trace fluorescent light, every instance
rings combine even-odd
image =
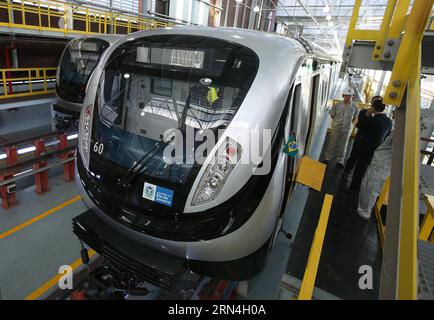
[[[72,140],[77,138],[78,136],[78,134],[73,134],[68,136],[67,135],[67,140]]]
[[[4,153],[2,154],[0,154],[0,160],[6,159],[7,157],[8,156]]]
[[[256,5],[253,10],[255,12],[259,12],[260,10],[259,6],[257,5]]]
[[[330,12],[330,8],[327,4],[324,8],[323,6],[323,12]]]
[[[24,171],[23,171],[16,174],[14,174],[14,177],[22,175],[29,172],[33,171],[33,169],[29,169]]]
[[[326,20],[330,21],[332,18],[330,14],[328,16],[327,14]]]
[[[234,0],[238,3],[242,3],[243,0]]]
[[[28,147],[21,149],[18,150],[17,153],[20,154],[28,153],[36,150],[36,147],[34,146],[30,146],[32,147]]]

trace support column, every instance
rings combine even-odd
[[[260,9],[258,13],[258,17],[257,30],[260,30],[261,26],[262,15],[263,5],[263,1],[265,0],[261,0],[261,2]]]
[[[242,18],[242,23],[241,28],[244,28],[245,20],[247,5],[246,3],[243,4],[244,6]]]
[[[380,295],[380,299],[417,299],[418,272],[417,259],[417,246],[419,218],[419,172],[420,104],[420,95],[421,45],[419,44],[413,57],[414,61],[411,62],[409,79],[400,106],[396,111],[391,178],[386,224],[386,232],[382,268]]]
[[[273,2],[271,2],[270,9],[272,9],[271,14],[271,18],[269,22],[269,25],[268,32],[274,32],[275,30],[276,14],[277,8],[275,7],[274,6]]]
[[[383,300],[389,300],[396,299],[397,279],[397,266],[399,246],[400,215],[402,208],[401,196],[402,190],[402,180],[404,145],[403,143],[405,136],[406,106],[406,98],[407,94],[405,93],[400,107],[395,110],[395,126],[393,134],[393,151],[391,171],[391,179],[387,212],[386,223],[386,233],[383,254],[382,267],[379,297]]]
[[[224,27],[227,27],[228,11],[229,11],[229,2],[232,0],[226,0],[225,12]]]
[[[240,3],[236,2],[235,13],[233,27],[237,28],[238,26],[238,21],[239,11]]]
[[[256,14],[253,9],[257,5],[257,1],[259,0],[252,0],[250,15],[249,19],[249,23],[248,28],[251,29],[255,29],[255,20]]]

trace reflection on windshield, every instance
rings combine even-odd
[[[141,172],[147,175],[181,184],[185,183],[192,164],[175,164],[169,165],[163,160],[164,142],[160,148],[166,130],[177,128],[182,131],[208,129],[216,130],[226,128],[234,117],[252,82],[257,70],[257,57],[252,51],[244,47],[216,39],[188,36],[155,36],[128,43],[118,49],[117,53],[107,65],[101,78],[97,96],[98,114],[97,128],[94,140],[104,144],[104,152],[99,157],[113,162],[129,170],[139,161]],[[188,48],[180,49],[188,43]],[[149,152],[157,147],[154,153]]]

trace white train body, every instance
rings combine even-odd
[[[169,256],[184,260],[186,266],[195,272],[226,279],[246,279],[259,272],[263,267],[292,186],[292,178],[299,159],[304,155],[316,133],[337,74],[337,61],[331,57],[313,52],[299,41],[285,37],[239,29],[178,27],[139,32],[123,37],[109,48],[91,76],[80,119],[79,144],[77,160],[78,182],[86,202],[99,218],[117,231],[135,242]],[[160,151],[164,130],[180,128],[184,134],[187,127],[196,132],[203,128],[222,129],[223,133],[207,156],[204,165],[163,165]],[[224,143],[227,153],[231,146],[241,153],[250,148],[239,133],[268,129],[272,137],[271,141],[262,141],[271,158],[271,170],[266,174],[256,175],[257,163],[236,163],[217,183],[216,192],[209,188],[215,168],[208,164]],[[294,158],[284,153],[283,149],[291,134],[295,135],[298,146],[298,155]],[[153,192],[160,192],[160,200],[153,198]]]

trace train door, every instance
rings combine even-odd
[[[322,81],[320,81],[320,73],[319,73],[312,77],[311,91],[310,104],[310,108],[309,125],[307,134],[306,139],[306,153],[309,148],[312,140],[316,133],[317,129],[316,125],[318,122],[317,120],[321,112],[323,100],[324,85]],[[318,94],[321,93],[321,95]]]
[[[285,109],[288,108],[287,120],[286,120],[284,133],[285,137],[285,143],[289,140],[290,135],[296,135],[296,109],[295,107],[299,102],[301,91],[301,83],[296,83],[290,88],[286,103],[285,104]],[[283,215],[284,213],[287,201],[295,185],[294,180],[296,165],[296,158],[290,156],[286,156],[285,171],[285,177],[284,194],[283,202],[281,208],[280,215]]]

